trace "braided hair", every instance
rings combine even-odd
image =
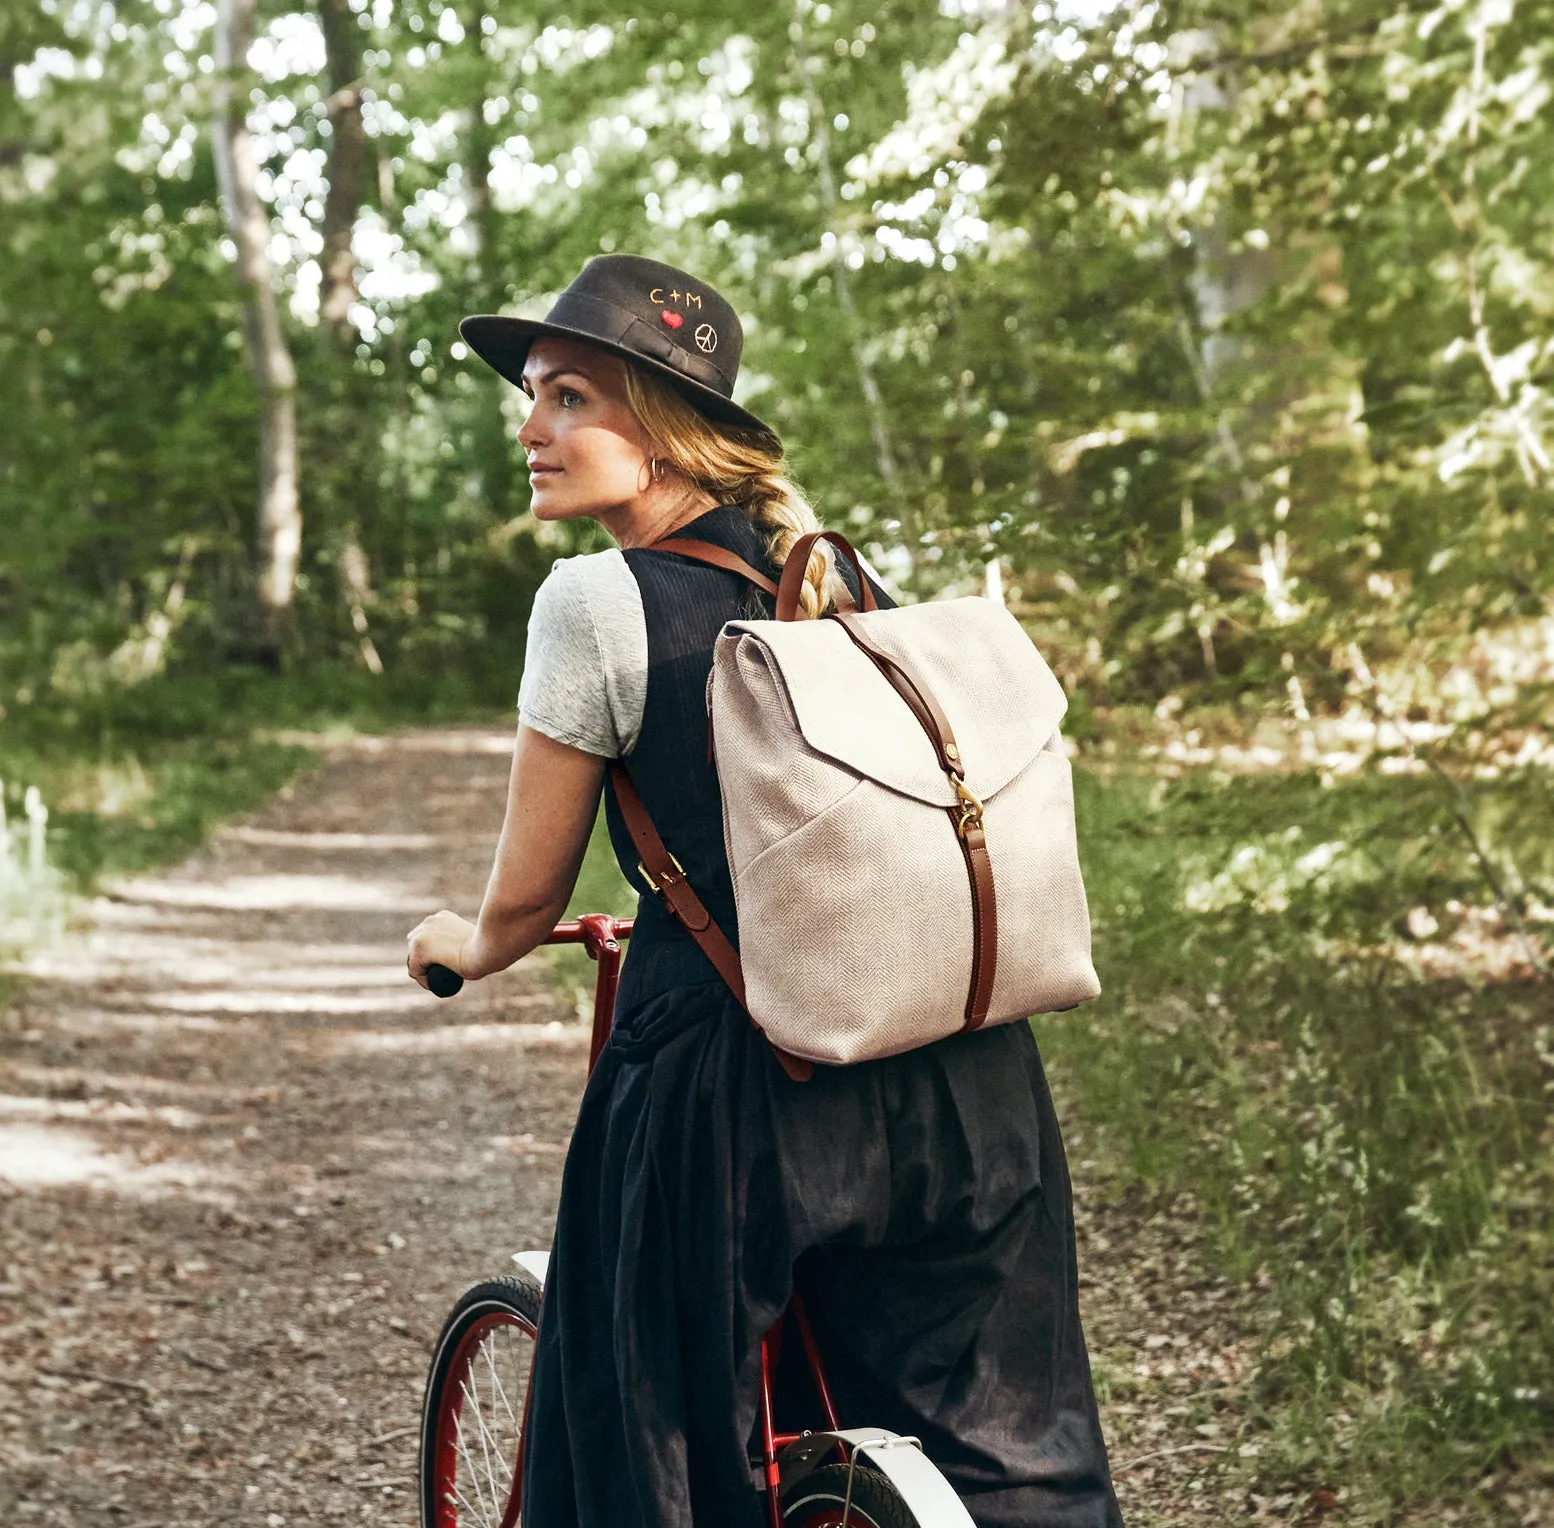
[[[769,560],[780,568],[802,535],[823,529],[810,504],[789,476],[783,446],[773,434],[721,425],[703,416],[666,380],[627,361],[624,369],[628,405],[652,442],[656,458],[722,504],[737,505],[766,536]],[[844,589],[828,543],[818,541],[811,552],[800,596],[800,615],[811,620],[824,614]]]

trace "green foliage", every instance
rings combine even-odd
[[[1042,635],[1067,683],[1099,706],[1182,691],[1277,706],[1291,661],[1320,697],[1342,694],[1358,649],[1372,665],[1449,658],[1477,626],[1542,612],[1549,569],[1545,384],[1554,283],[1548,263],[1548,37],[1545,0],[1413,8],[1343,0],[1297,9],[1191,1],[1104,10],[1087,30],[1042,4],[1025,13],[958,0],[812,4],[755,13],[705,1],[636,18],[593,2],[552,17],[515,0],[360,11],[369,166],[359,238],[364,286],[354,355],[310,330],[329,123],[312,11],[268,7],[251,92],[301,381],[306,549],[293,656],[355,662],[359,646],[340,575],[345,540],[358,537],[374,584],[365,612],[385,663],[416,666],[517,651],[532,584],[576,536],[523,523],[513,395],[453,344],[463,312],[544,301],[597,249],[637,248],[691,265],[726,286],[750,320],[746,397],[784,430],[824,512],[871,543],[912,595],[955,588],[998,555],[1018,610]],[[181,614],[159,663],[244,651],[256,420],[207,145],[206,16],[168,0],[107,27],[108,11],[51,4],[6,49],[28,65],[2,99],[19,136],[0,158],[9,258],[0,279],[0,407],[27,424],[0,470],[0,581],[11,683],[36,688],[62,642],[84,641],[105,657],[155,619],[184,568]]]
[[[1243,1282],[1248,1323],[1267,1334],[1243,1436],[1261,1445],[1251,1476],[1265,1490],[1320,1477],[1348,1483],[1356,1521],[1386,1522],[1409,1500],[1464,1500],[1486,1470],[1536,1459],[1546,1439],[1554,1337],[1547,1088],[1554,1037],[1546,987],[1514,961],[1500,979],[1484,979],[1482,889],[1451,844],[1452,825],[1439,788],[1429,778],[1364,777],[1324,790],[1308,777],[1159,779],[1081,774],[1080,813],[1104,997],[1080,1012],[1037,1025],[1057,1075],[1078,1078],[1078,1102],[1119,1183],[1192,1198],[1217,1228],[1220,1255]],[[1502,779],[1480,793],[1480,822],[1548,820],[1554,797],[1544,772]],[[1554,863],[1535,872],[1544,897],[1554,890]]]

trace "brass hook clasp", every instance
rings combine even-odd
[[[981,828],[984,810],[984,804],[965,784],[959,776],[950,773],[949,778],[960,802],[956,824],[956,832],[963,840],[972,828]]]

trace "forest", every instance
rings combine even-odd
[[[468,313],[539,313],[593,253],[636,251],[705,275],[746,318],[740,400],[780,430],[805,491],[908,601],[981,593],[1008,605],[1065,684],[1102,999],[1036,1027],[1087,1187],[1142,1227],[1175,1216],[1256,1360],[1192,1412],[1219,1521],[1532,1524],[1554,1511],[1554,533],[1554,2],[1545,0],[781,0],[769,8],[700,0],[39,0],[0,8],[0,950],[15,961],[0,1007],[28,989],[28,955],[60,937],[102,879],[169,863],[312,767],[319,741],[434,725],[511,725],[531,598],[554,559],[610,544],[592,521],[543,526],[527,513],[518,390],[499,384],[456,335]],[[1097,1359],[1109,1429],[1156,1403],[1148,1368]],[[1185,1474],[1130,1521],[1191,1521]],[[578,896],[621,913],[621,884],[595,856]],[[1090,1280],[1131,1256],[1115,1238]]]

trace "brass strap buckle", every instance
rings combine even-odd
[[[981,828],[985,804],[966,786],[960,775],[950,773],[948,777],[960,802],[956,824],[957,834],[964,840],[971,828]]]
[[[663,895],[663,887],[655,880],[640,859],[637,867],[639,872],[655,894]],[[684,882],[686,874],[683,867],[674,854],[666,850],[670,862],[680,881]],[[668,884],[673,878],[666,875],[664,883]]]

